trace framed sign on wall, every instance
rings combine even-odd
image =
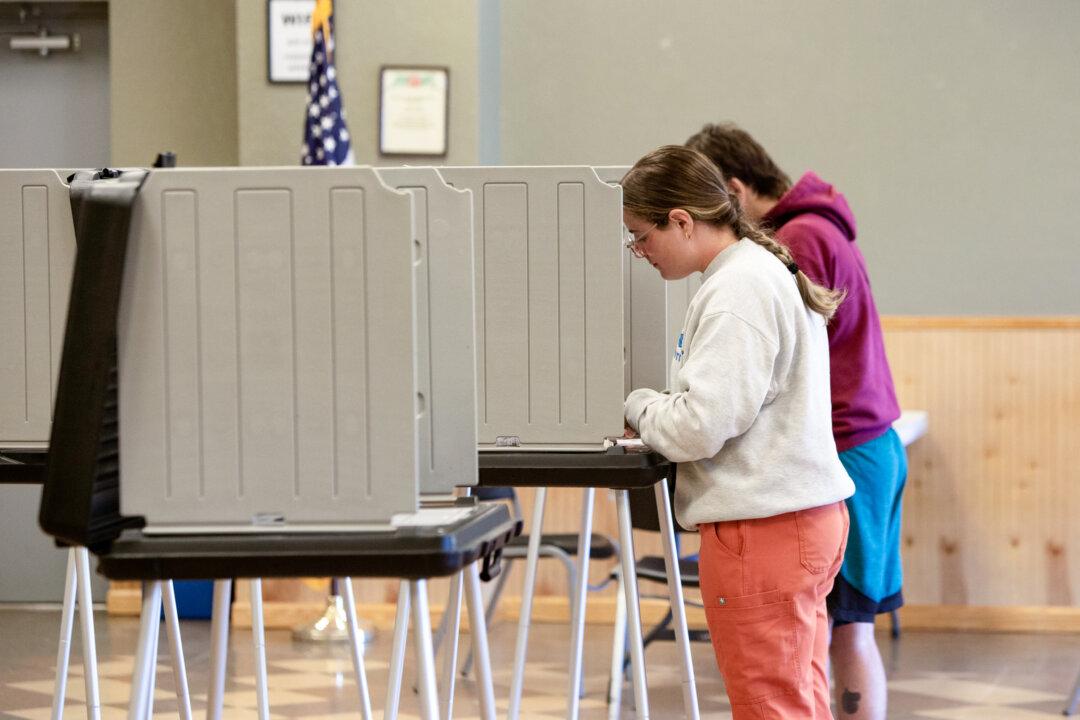
[[[303,83],[308,81],[313,41],[311,29],[312,16],[317,0],[267,0],[267,46],[268,50],[267,71],[269,83]]]
[[[380,70],[379,128],[379,154],[386,156],[398,155],[442,157],[447,154],[448,136],[449,68],[440,66],[383,66]]]

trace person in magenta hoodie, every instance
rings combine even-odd
[[[819,284],[846,292],[846,297],[828,327],[833,434],[839,457],[856,485],[856,494],[846,501],[851,521],[846,556],[827,603],[833,623],[830,653],[836,681],[836,700],[840,718],[885,719],[887,695],[884,669],[873,633],[875,615],[894,610],[903,604],[900,550],[901,499],[908,471],[904,447],[891,425],[900,414],[865,261],[856,242],[856,220],[844,196],[813,172],[806,172],[794,185],[752,136],[733,124],[707,125],[685,143],[716,163],[748,215],[769,230],[790,249],[800,269]]]

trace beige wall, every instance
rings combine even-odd
[[[234,3],[220,0],[110,0],[109,7],[109,26],[111,109],[111,162],[116,165],[147,166],[161,149],[176,152],[180,165],[236,165],[238,158],[236,55],[236,16]]]
[[[452,0],[435,4],[418,0],[381,0],[369,2],[339,2],[335,4],[336,67],[355,156],[359,164],[398,164],[401,160],[381,161],[377,155],[378,69],[385,64],[447,65],[450,71],[449,155],[439,164],[475,164],[477,156],[477,0]],[[299,165],[306,92],[304,84],[271,84],[267,81],[266,54],[266,2],[237,0],[237,61],[239,96],[239,163],[245,165]],[[413,165],[425,162],[425,158],[414,158]]]

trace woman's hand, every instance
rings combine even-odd
[[[637,438],[639,433],[627,424],[624,428],[624,433],[623,438],[630,439]]]

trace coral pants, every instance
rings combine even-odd
[[[828,671],[829,628],[825,599],[841,566],[848,533],[848,517],[844,502],[765,518],[702,524],[699,569],[701,589],[712,642],[731,705],[734,720],[831,720]]]

